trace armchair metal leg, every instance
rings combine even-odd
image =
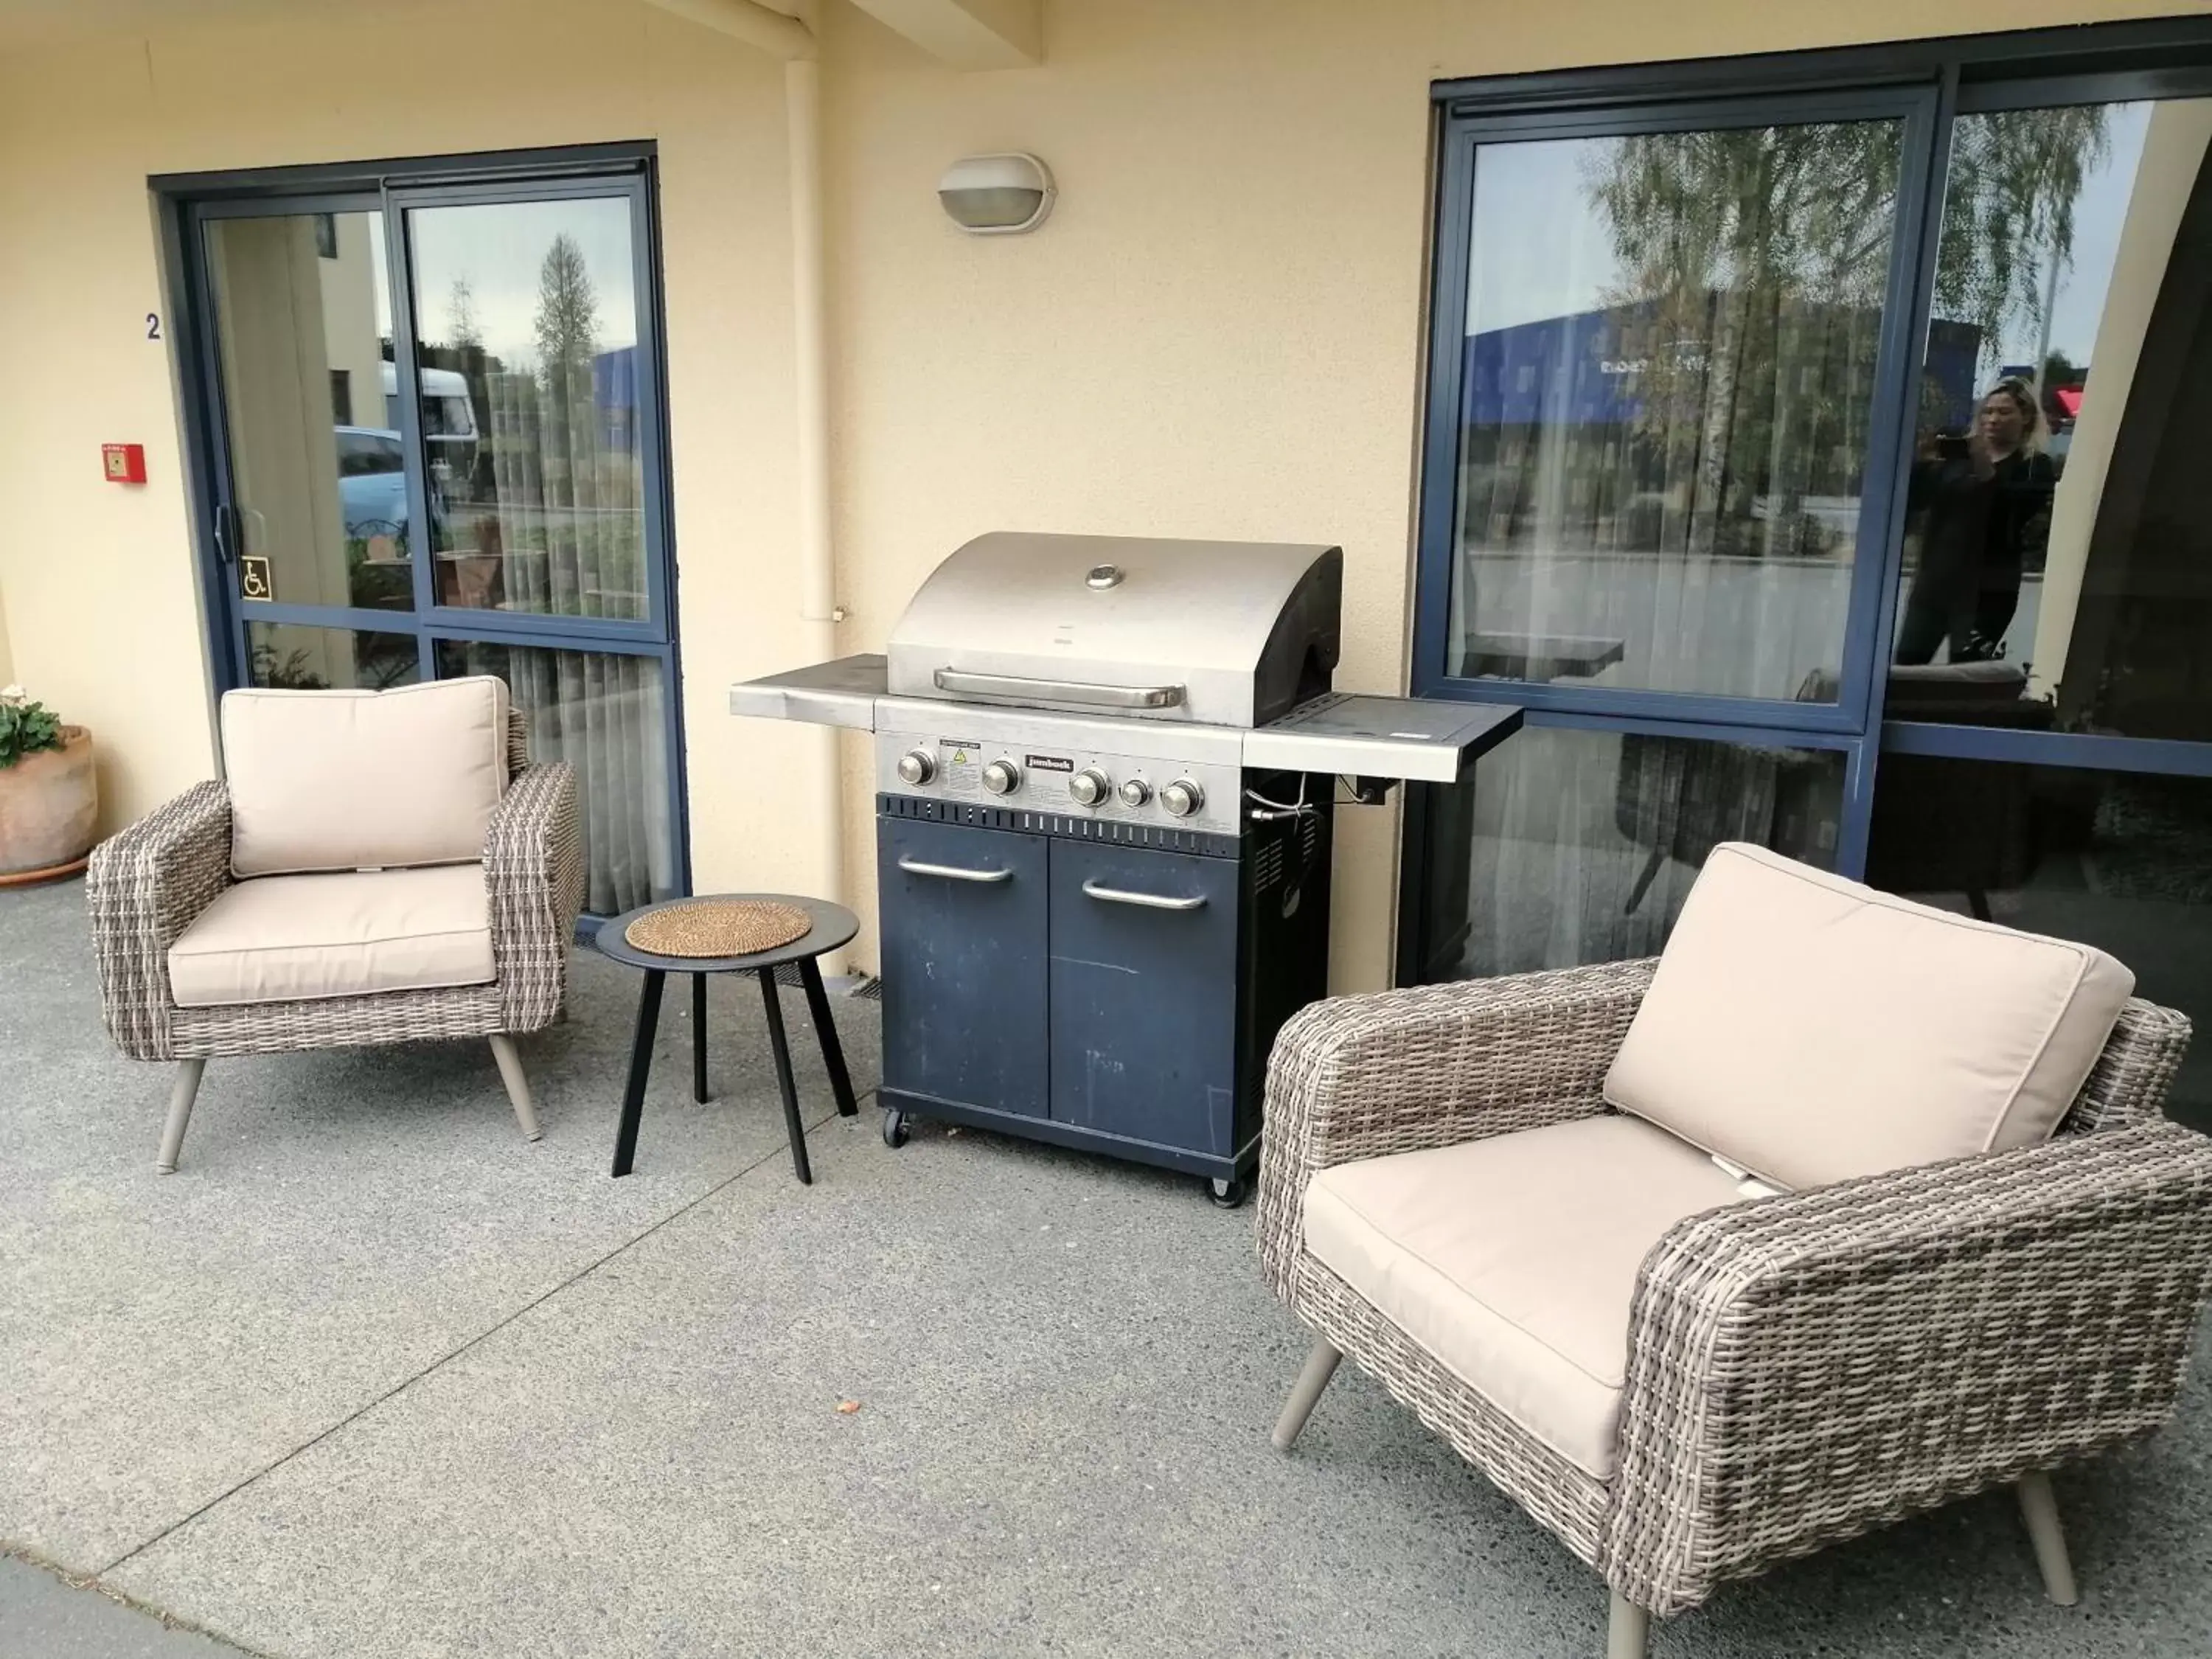
[[[2048,1473],[2039,1471],[2023,1476],[2017,1485],[2019,1502],[2050,1601],[2060,1606],[2075,1606],[2078,1601],[2078,1592]]]
[[[1618,1589],[1611,1589],[1607,1659],[1646,1659],[1650,1616],[1647,1610],[1630,1601]]]
[[[490,1035],[489,1041],[493,1054],[520,1127],[528,1140],[539,1140],[542,1133],[534,1110],[528,1084],[511,1035],[501,1033]]]
[[[204,1057],[181,1060],[173,1085],[155,1166],[157,1173],[172,1173],[176,1170],[182,1143],[206,1063]]]
[[[1310,1413],[1335,1371],[1342,1356],[1340,1352],[1325,1340],[1316,1340],[1302,1369],[1273,1432],[1272,1442],[1276,1449],[1287,1451],[1299,1436]]]

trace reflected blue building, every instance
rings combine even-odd
[[[1638,389],[1653,350],[1673,350],[1682,360],[1703,357],[1711,335],[1653,346],[1657,305],[1648,301],[1516,325],[1467,337],[1463,383],[1463,419],[1468,427],[1584,426],[1627,425],[1644,412]],[[1939,319],[1930,325],[1923,416],[1943,429],[1964,429],[1972,419],[1979,391],[1975,380],[1983,331],[1977,325]],[[1872,339],[1879,325],[1879,313],[1868,310],[1838,320],[1839,332]]]

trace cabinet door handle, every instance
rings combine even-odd
[[[1082,891],[1088,896],[1102,902],[1174,911],[1191,911],[1204,907],[1207,902],[1205,896],[1176,896],[1145,893],[1103,886],[1095,878],[1083,882]]]
[[[1010,868],[983,870],[937,864],[902,857],[897,861],[898,868],[908,873],[964,882],[983,884],[1002,883],[1011,878],[1013,873]]]

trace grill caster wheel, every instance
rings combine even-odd
[[[1231,1180],[1209,1179],[1206,1184],[1209,1200],[1216,1206],[1224,1209],[1234,1209],[1242,1206],[1249,1195],[1252,1185],[1249,1177],[1240,1176]]]
[[[887,1147],[896,1149],[907,1144],[909,1139],[909,1127],[907,1114],[900,1108],[886,1108],[884,1114],[882,1137]]]

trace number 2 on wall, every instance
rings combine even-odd
[[[158,313],[149,312],[145,315],[146,332],[145,337],[149,340],[159,340],[162,338],[161,329],[161,322]]]

